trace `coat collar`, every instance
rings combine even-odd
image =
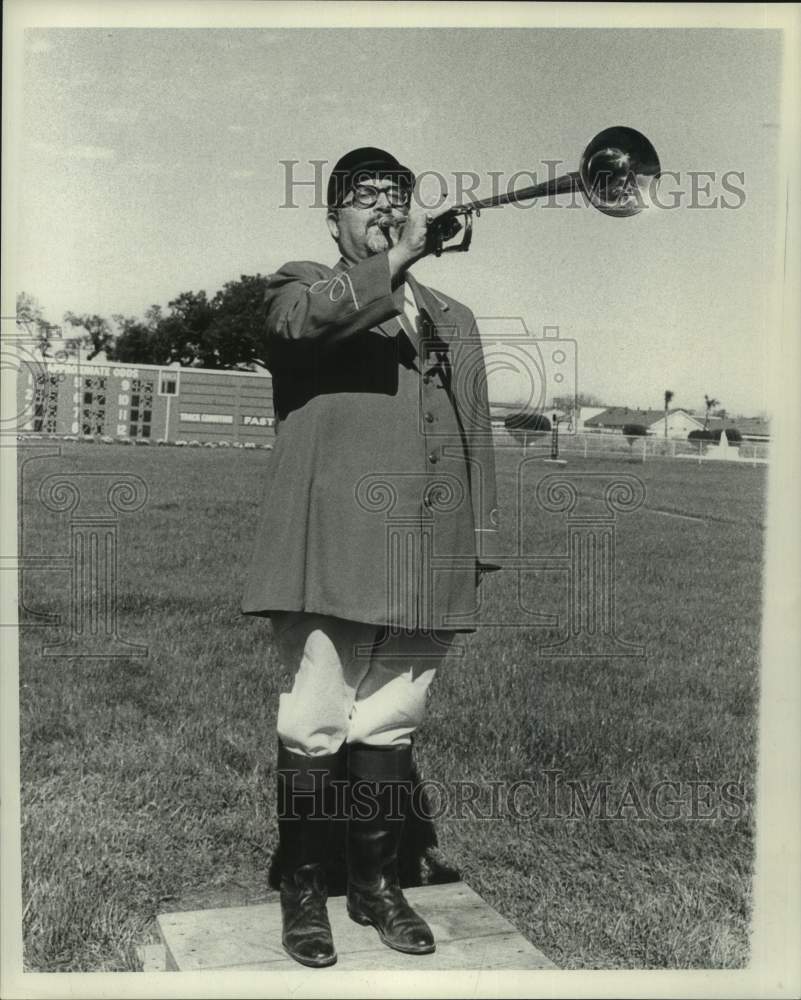
[[[450,325],[446,314],[449,309],[449,304],[432,290],[421,284],[408,272],[404,278],[411,288],[415,297],[421,314],[436,333],[436,338],[446,346],[451,338]],[[396,335],[398,327],[396,319],[377,325],[386,334],[390,336]],[[341,257],[332,269],[339,273],[352,267],[352,263]]]
[[[432,290],[420,284],[411,274],[407,272],[406,280],[412,288],[418,301],[422,301],[426,303],[429,311],[432,315],[437,312],[445,312],[449,310],[449,304]],[[352,262],[348,261],[344,257],[340,257],[334,266],[333,270],[337,272],[341,272],[352,267]]]

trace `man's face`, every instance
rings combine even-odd
[[[404,191],[391,178],[371,178],[360,181],[344,198],[342,206],[330,212],[326,218],[332,236],[337,242],[343,257],[352,263],[385,251],[397,243],[408,214],[408,201]]]

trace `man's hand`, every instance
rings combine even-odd
[[[431,227],[435,220],[452,209],[454,204],[448,199],[435,209],[426,209],[417,204],[413,198],[398,242],[388,252],[388,257],[391,276],[394,278],[401,275],[418,260],[432,251]]]

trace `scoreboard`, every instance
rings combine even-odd
[[[34,364],[21,364],[18,373],[18,407],[20,432],[50,435],[145,440],[156,442],[271,443],[275,433],[272,380],[268,372],[126,365],[72,361],[52,364],[46,359]]]

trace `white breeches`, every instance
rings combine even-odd
[[[274,641],[285,666],[295,672],[291,690],[280,695],[277,729],[280,739],[289,750],[311,756],[335,753],[344,742],[384,746],[407,746],[415,729],[423,719],[429,687],[454,638],[452,631],[386,633],[385,627],[303,612],[273,612],[272,617]]]

